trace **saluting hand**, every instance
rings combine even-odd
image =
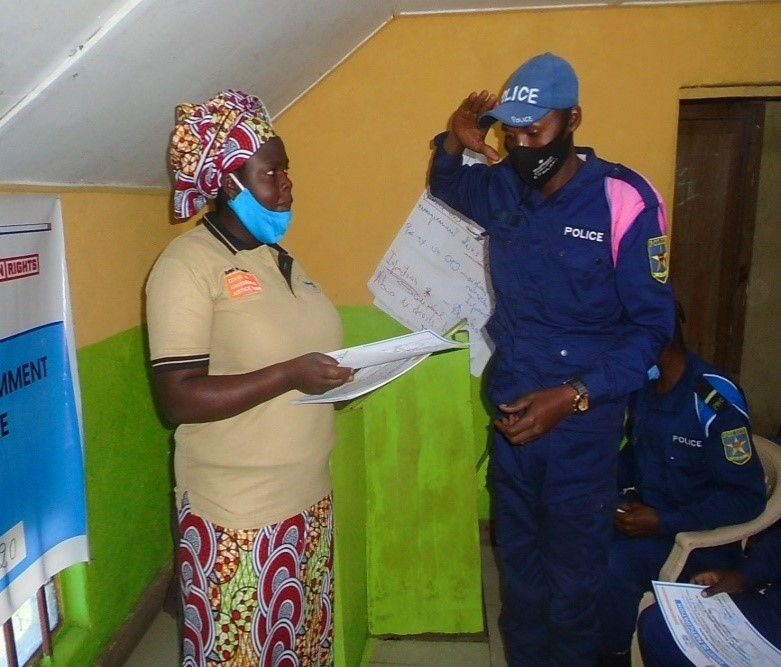
[[[329,390],[340,386],[353,379],[355,369],[339,366],[336,360],[325,354],[315,352],[303,355],[287,362],[293,388],[307,394],[321,394]]]
[[[497,151],[491,146],[484,142],[489,128],[478,128],[477,121],[481,114],[494,108],[499,103],[496,95],[484,90],[479,93],[473,92],[461,103],[452,116],[450,132],[444,143],[445,150],[452,154],[459,154],[466,148],[486,156],[490,161],[498,161],[500,157]]]
[[[499,405],[499,409],[507,415],[494,421],[494,425],[507,439],[511,443],[517,445],[525,445],[530,441],[546,433],[565,417],[573,413],[573,389],[565,384],[528,393],[512,403]]]

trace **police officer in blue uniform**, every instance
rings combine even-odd
[[[574,147],[573,134],[581,122],[577,77],[569,62],[548,52],[528,60],[511,77],[500,99],[486,91],[470,94],[453,114],[449,131],[437,136],[429,180],[430,193],[485,228],[489,241],[489,259],[496,306],[487,328],[496,346],[487,381],[488,398],[497,409],[489,473],[498,556],[502,572],[503,604],[500,622],[509,664],[514,667],[585,667],[596,664],[599,645],[596,597],[604,580],[614,507],[617,454],[628,394],[644,385],[646,373],[672,335],[674,308],[666,266],[666,223],[663,204],[652,186],[634,171],[598,158],[592,149]],[[499,160],[498,152],[484,141],[490,125],[500,122],[507,156],[496,164],[461,166],[465,147],[484,154],[491,161]]]
[[[757,631],[775,647],[781,649],[781,527],[777,527],[764,535],[751,549],[746,559],[740,563],[736,570],[715,570],[698,573],[693,579],[693,583],[708,586],[703,592],[704,596],[709,597],[723,592],[731,595],[736,605]],[[668,628],[657,604],[643,611],[638,623],[639,644],[645,667],[689,667],[692,663],[679,649]]]
[[[624,492],[614,519],[615,533],[611,547],[607,579],[599,603],[604,665],[629,665],[629,651],[639,602],[669,555],[677,532],[702,530],[748,521],[760,514],[766,503],[764,471],[753,447],[747,405],[742,390],[712,366],[685,348],[681,327],[681,310],[673,342],[665,348],[658,363],[659,377],[651,381],[631,399],[628,422],[629,440],[621,452],[619,486]],[[743,553],[739,542],[725,546],[694,550],[681,576],[685,582],[698,570],[736,567]]]

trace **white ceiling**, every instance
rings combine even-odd
[[[630,4],[607,0],[409,0],[66,0],[0,0],[0,184],[65,184],[167,187],[166,150],[176,104],[182,101],[202,101],[226,86],[261,92],[273,116],[285,109],[393,17],[405,14],[569,5]]]

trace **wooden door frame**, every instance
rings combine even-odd
[[[717,278],[719,285],[735,285],[736,289],[729,288],[719,301],[716,322],[714,358],[708,360],[735,377],[739,376],[741,361],[746,311],[747,291],[751,265],[757,202],[757,189],[760,169],[765,99],[735,98],[714,99],[710,98],[699,100],[681,100],[679,120],[703,120],[735,117],[734,111],[737,105],[748,112],[749,120],[743,124],[739,144],[737,172],[741,175],[737,187],[729,193],[727,211],[734,211],[735,223],[726,225],[725,229],[724,246]],[[671,253],[671,275],[674,281],[676,254],[674,249]],[[673,244],[676,230],[673,225]],[[676,174],[681,165],[676,164]],[[735,252],[729,252],[727,248],[733,248]]]

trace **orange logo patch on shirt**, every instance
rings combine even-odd
[[[225,275],[225,282],[229,298],[233,299],[245,297],[262,292],[263,288],[258,279],[254,274],[238,269],[233,270]]]

